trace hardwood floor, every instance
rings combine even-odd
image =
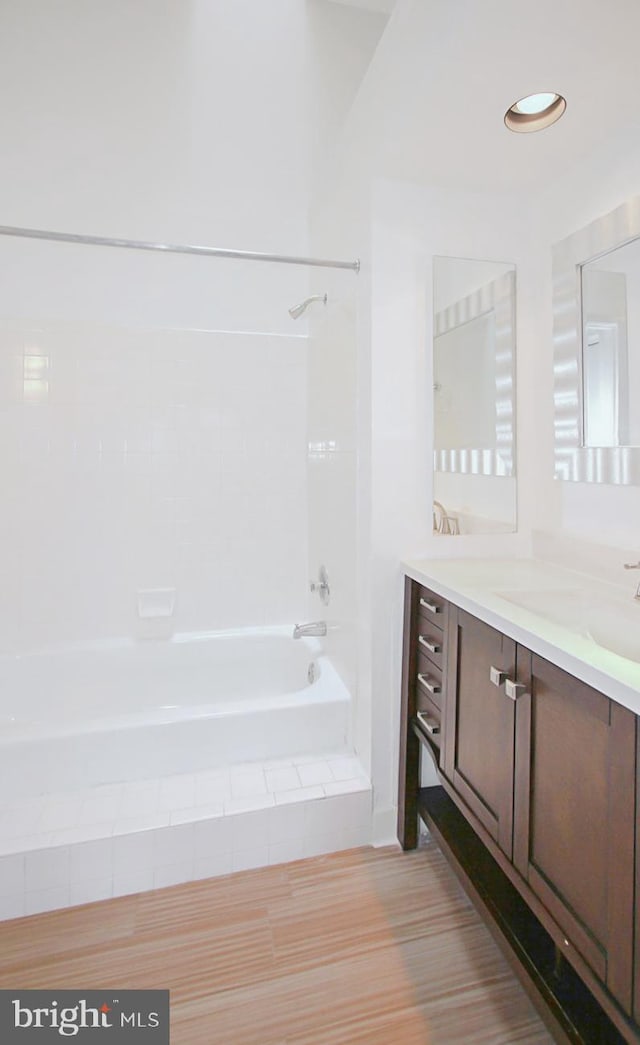
[[[459,1045],[548,1045],[553,1041],[433,842],[415,851],[360,849],[17,920],[0,924],[0,988],[171,988],[171,1045]]]

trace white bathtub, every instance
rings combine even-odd
[[[292,640],[292,626],[180,636],[169,641],[117,642],[79,646],[17,657],[0,657],[0,788],[15,797],[83,788],[114,782],[177,775],[235,763],[325,751],[341,751],[347,746],[350,695],[316,639]],[[314,665],[315,681],[308,683],[309,665]]]

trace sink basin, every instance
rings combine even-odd
[[[588,639],[598,646],[626,659],[640,663],[640,604],[631,597],[627,599],[584,589],[568,590],[519,590],[495,591],[494,594],[517,606]]]
[[[598,620],[592,619],[588,626],[588,635],[599,646],[627,659],[640,663],[640,605],[637,603],[629,609],[636,611],[629,613],[610,607],[600,611]]]
[[[587,627],[588,593],[583,589],[562,590],[554,589],[519,590],[496,590],[494,594],[519,607],[560,625],[583,633]]]

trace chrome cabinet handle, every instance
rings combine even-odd
[[[419,601],[420,605],[425,608],[430,612],[436,614],[442,612],[442,607],[437,605],[438,604],[430,603],[428,601],[421,597]]]
[[[491,683],[499,688],[508,677],[507,673],[491,665],[489,675]]]
[[[438,683],[433,681],[427,676],[421,673],[418,673],[417,678],[419,683],[431,694],[437,694],[441,692],[441,685]]]
[[[519,697],[520,691],[524,691],[527,687],[523,684],[519,683],[507,678],[505,681],[505,693],[507,697],[515,701]]]
[[[419,644],[421,645],[431,652],[435,654],[441,652],[442,648],[441,644],[429,641],[425,636],[419,634],[418,639]]]
[[[420,722],[429,733],[435,735],[440,733],[440,725],[436,720],[427,716],[424,712],[418,711],[417,713],[417,717]]]

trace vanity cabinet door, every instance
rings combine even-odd
[[[517,700],[517,718],[514,847],[514,864],[566,937],[563,945],[569,958],[572,947],[582,957],[627,1012],[631,1011],[633,943],[635,784],[635,715],[523,647],[518,647],[518,680],[526,685]]]
[[[464,804],[510,859],[512,851],[515,702],[505,694],[505,678],[513,680],[515,672],[515,642],[462,610],[450,604],[448,622],[443,772]]]

